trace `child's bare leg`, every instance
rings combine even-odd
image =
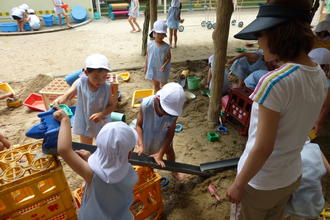
[[[170,146],[167,152],[166,151],[166,156],[167,160],[174,162],[175,162],[175,154],[172,143],[171,144],[171,148]],[[184,179],[184,175],[181,173],[176,172],[172,172],[173,177],[177,179],[177,180],[181,180]]]
[[[177,46],[177,29],[175,29],[173,30],[174,38],[174,48],[178,47]]]
[[[68,27],[71,27],[69,19],[69,16],[68,15],[64,13],[63,15],[65,16],[66,23]]]
[[[84,144],[87,144],[92,145],[93,143],[93,138],[91,138],[80,135],[80,142]]]
[[[133,17],[132,22],[136,25],[137,29],[136,31],[139,32],[141,31],[141,29],[139,25],[136,20],[136,18],[134,18]]]
[[[160,89],[160,82],[155,80],[153,80],[153,83],[155,92],[159,91]]]
[[[58,15],[59,25],[62,25],[62,14],[58,14],[57,17]]]
[[[132,28],[132,31],[135,31],[135,29],[134,25],[132,21],[132,17],[130,17],[129,16],[128,21]]]
[[[24,32],[24,21],[25,20],[21,19],[18,24],[19,24],[19,30],[22,32]]]
[[[172,39],[173,33],[173,29],[169,29],[170,34],[169,35],[169,39],[170,47],[173,48],[172,45]]]

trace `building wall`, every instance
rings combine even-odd
[[[20,5],[24,3],[25,3],[30,6],[29,7],[34,9],[36,12],[36,14],[46,14],[53,13],[54,8],[53,1],[51,0],[0,0],[0,16],[9,16],[8,13],[10,14],[12,8]],[[68,4],[70,9],[71,9],[75,6],[81,6],[87,9],[88,13],[91,18],[93,11],[92,0],[63,0],[65,4]]]

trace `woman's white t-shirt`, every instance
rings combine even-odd
[[[320,66],[311,67],[292,63],[288,63],[277,69],[264,75],[260,80],[254,91],[250,97],[253,101],[250,123],[249,135],[246,147],[239,161],[238,168],[238,172],[240,172],[255,142],[258,120],[258,114],[259,104],[267,108],[280,113],[280,119],[277,134],[273,151],[263,166],[256,175],[252,178],[248,184],[256,189],[263,190],[271,190],[285,187],[293,183],[301,174],[301,162],[300,153],[308,134],[315,122],[319,114],[327,93],[327,81],[324,73]]]

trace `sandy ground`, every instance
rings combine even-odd
[[[20,36],[0,37],[0,58],[2,66],[0,73],[0,80],[11,82],[11,86],[20,94],[22,100],[32,92],[37,92],[50,82],[53,76],[62,76],[72,72],[82,67],[85,58],[88,54],[96,52],[105,54],[109,59],[113,69],[126,69],[142,66],[145,59],[140,55],[141,33],[131,34],[126,20],[115,20],[102,19],[72,30],[47,34]],[[239,157],[243,150],[246,138],[238,135],[235,129],[229,125],[229,135],[222,135],[219,142],[211,143],[207,141],[206,134],[214,129],[208,128],[207,119],[208,98],[200,95],[200,91],[196,91],[197,98],[188,102],[184,109],[183,115],[177,121],[185,126],[183,132],[176,134],[174,140],[175,149],[178,161],[197,165],[204,162]],[[185,182],[179,183],[173,180],[168,172],[160,172],[163,176],[170,177],[170,185],[163,188],[166,214],[168,219],[173,220],[188,218],[195,220],[218,219],[229,219],[229,203],[224,200],[217,202],[210,195],[207,190],[207,186],[211,183],[217,187],[221,198],[225,198],[225,192],[236,174],[235,170],[229,170],[215,175],[208,179],[204,179],[194,176],[189,176]],[[178,48],[172,51],[173,55],[173,62],[181,62],[173,65],[171,70],[170,81],[176,81],[179,73],[185,68],[191,68],[191,76],[206,77],[207,69],[206,58],[213,53],[212,31],[201,27],[200,22],[205,19],[206,13],[195,12],[193,13],[184,13],[185,23],[185,31],[179,34]],[[0,101],[0,131],[6,134],[13,144],[20,144],[32,141],[23,135],[31,126],[39,122],[37,112],[29,110],[23,106],[16,109],[7,108],[4,101]],[[122,83],[119,87],[123,97],[120,107],[117,111],[126,113],[128,123],[137,116],[137,110],[130,107],[131,97],[134,89],[151,88],[151,84],[143,79],[142,69],[137,68],[131,71],[131,80],[127,83]],[[75,189],[82,184],[82,180],[65,165],[66,176],[71,188]],[[319,141],[327,157],[330,158],[329,134],[320,137]],[[247,23],[254,17],[255,10],[245,10],[238,16],[232,15]],[[234,54],[235,47],[242,47],[245,42],[231,39],[228,51],[229,55]],[[324,180],[324,189],[329,189],[330,185],[329,176]],[[231,27],[230,37],[238,31],[239,27]],[[330,197],[329,190],[324,191],[328,202]],[[203,60],[194,62],[183,62],[187,60]],[[142,23],[141,17],[138,23]]]

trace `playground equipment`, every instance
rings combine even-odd
[[[240,134],[243,135],[247,135],[249,126],[251,110],[252,108],[252,101],[249,97],[253,90],[246,87],[242,87],[244,88],[236,88],[232,89],[229,98],[227,105],[225,109],[224,118],[225,121],[233,122],[235,125],[235,121],[239,123],[241,128],[240,129]]]
[[[27,106],[29,109],[33,110],[42,111],[46,111],[46,109],[41,95],[36,93],[32,93],[24,100],[23,105]]]
[[[142,99],[149,96],[154,95],[154,90],[152,89],[147,89],[143,90],[135,90],[133,94],[131,106],[132,108],[136,108],[140,107],[141,104],[135,103],[139,100],[143,100]]]
[[[115,16],[120,15],[124,15],[128,16],[129,10],[129,4],[127,3],[117,3],[115,4],[109,4],[109,8],[108,15],[111,20],[115,20]]]
[[[243,5],[244,1],[245,0],[240,0],[240,4],[238,6],[238,0],[233,0],[234,8],[234,13],[236,10],[236,18],[231,21],[231,23],[234,27],[237,23],[237,26],[241,28],[242,26],[243,28],[244,24],[242,20],[240,20],[240,11]]]
[[[76,210],[72,195],[64,174],[63,169],[58,159],[52,156],[41,153],[41,141],[19,146],[0,152],[0,168],[1,172],[0,179],[0,219],[24,220],[41,219],[76,219]]]
[[[204,27],[205,27],[210,30],[211,28],[215,29],[216,25],[215,19],[215,12],[211,10],[215,9],[216,8],[212,5],[212,1],[207,2],[207,0],[205,0],[204,5],[205,17],[203,21],[201,22],[201,26]]]

